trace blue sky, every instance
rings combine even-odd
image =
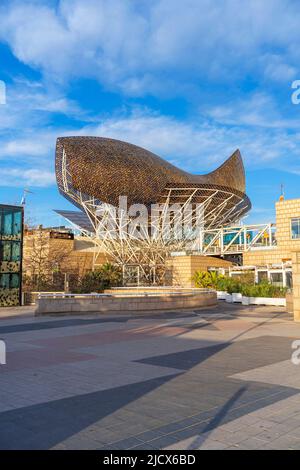
[[[214,169],[239,148],[244,159],[247,178],[247,192],[254,204],[246,223],[274,221],[274,202],[280,196],[280,185],[284,184],[286,198],[300,198],[300,107],[291,103],[292,82],[300,78],[300,8],[297,0],[253,0],[242,4],[239,0],[49,0],[0,1],[0,77],[6,84],[6,105],[0,105],[0,202],[19,203],[25,186],[34,193],[28,196],[26,210],[31,221],[47,225],[61,224],[62,220],[51,211],[56,208],[71,208],[70,204],[57,193],[54,172],[54,154],[56,137],[67,135],[96,135],[117,138],[145,147],[184,169],[196,173],[204,173]]]

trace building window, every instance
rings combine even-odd
[[[292,272],[290,271],[286,271],[286,287],[291,288],[293,287],[293,285]]]
[[[268,280],[268,272],[266,271],[258,271],[257,275],[258,283],[263,282]]]
[[[279,287],[283,286],[283,276],[282,272],[273,273],[270,273],[270,277],[271,283]]]
[[[291,238],[294,239],[300,239],[300,218],[292,218],[291,221]]]

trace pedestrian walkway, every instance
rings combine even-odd
[[[282,308],[260,307],[245,307],[224,303],[213,309],[141,315],[105,315],[66,317],[34,317],[29,310],[24,316],[16,316],[17,308],[11,317],[0,319],[0,338],[5,341],[7,350],[7,365],[0,365],[0,449],[7,449],[290,449],[300,449],[300,365],[294,365],[291,360],[293,340],[300,339],[300,324],[295,324]]]

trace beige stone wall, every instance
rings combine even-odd
[[[85,243],[82,239],[80,244],[78,244],[76,239],[72,240],[58,239],[49,238],[49,256],[54,255],[56,258],[60,251],[63,255],[60,265],[60,268],[62,272],[78,273],[79,276],[81,276],[92,269],[93,265],[93,252],[90,248],[90,243],[87,239]]]
[[[49,256],[49,233],[44,230],[24,230],[23,247],[23,275],[31,276],[33,272],[37,270],[38,259],[41,259],[41,262]]]
[[[70,239],[50,238],[50,230],[44,229],[26,231],[24,235],[23,260],[23,273],[30,276],[33,264],[32,259],[35,255],[48,260],[51,267],[51,262],[59,261],[60,271],[81,276],[92,269],[93,265],[94,249],[93,245],[90,241],[83,237],[76,237],[74,240]],[[97,258],[97,267],[108,261],[104,253],[100,253]]]
[[[177,285],[183,287],[194,287],[194,282],[193,284],[192,278],[196,271],[206,271],[210,268],[215,267],[220,267],[227,268],[233,264],[223,259],[208,256],[194,255],[187,255],[185,256],[176,256],[172,257],[167,261],[167,265],[169,273],[168,278],[170,285]]]
[[[294,319],[296,321],[300,321],[300,250],[298,251],[294,251],[292,254],[293,277],[293,299]]]
[[[291,250],[300,249],[300,240],[291,240],[291,218],[300,217],[300,199],[292,199],[290,200],[280,201],[276,203],[276,233],[277,243],[281,250],[289,252],[291,258]]]
[[[291,219],[295,217],[300,217],[300,199],[293,199],[289,200],[284,200],[276,202],[276,233],[277,247],[273,249],[259,250],[255,250],[244,253],[243,258],[243,265],[254,265],[277,264],[283,261],[287,261],[292,259],[292,250],[299,249],[300,252],[300,240],[292,240],[291,235]]]
[[[287,312],[292,314],[294,313],[293,300],[293,293],[291,292],[287,292],[286,295],[286,310]]]
[[[278,264],[282,262],[282,261],[286,261],[291,260],[292,257],[291,250],[287,251],[283,250],[277,247],[273,249],[260,250],[256,250],[251,251],[243,253],[243,264],[248,266],[253,265],[257,266],[269,264]]]

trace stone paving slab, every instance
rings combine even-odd
[[[0,320],[0,335],[7,343],[7,366],[0,366],[0,449],[6,449],[245,449],[300,448],[300,416],[299,367],[290,362],[292,340],[300,338],[300,325],[293,323],[283,309],[264,307],[246,307],[219,303],[216,308],[195,311],[171,312],[140,315],[55,317],[35,318],[26,316]]]
[[[240,373],[233,375],[232,377],[240,380],[262,382],[273,384],[283,385],[295,388],[300,390],[300,369],[297,374],[295,370],[296,366],[289,360],[282,361],[268,366],[256,368]],[[296,338],[290,338],[290,344],[292,344],[292,341]],[[291,348],[290,355],[292,351]]]

